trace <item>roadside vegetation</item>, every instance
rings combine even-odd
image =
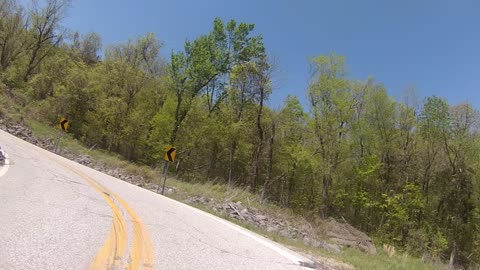
[[[169,177],[167,188],[175,190],[171,192],[167,192],[167,196],[173,199],[187,203],[202,210],[223,218],[282,244],[319,262],[324,262],[331,269],[371,269],[375,270],[392,269],[407,270],[414,269],[447,269],[446,265],[438,261],[423,261],[404,252],[397,252],[392,258],[377,244],[378,253],[373,256],[352,248],[342,248],[341,254],[333,253],[321,248],[314,248],[297,239],[292,239],[275,232],[270,232],[259,227],[213,210],[205,205],[190,202],[190,199],[200,197],[211,198],[219,202],[226,201],[244,202],[250,207],[254,207],[270,216],[275,216],[284,221],[296,223],[306,222],[304,216],[295,213],[290,209],[281,207],[275,204],[262,202],[260,196],[253,194],[244,188],[229,186],[223,183],[199,182],[190,182],[179,180],[174,177]],[[75,139],[71,133],[62,137],[60,143],[59,152],[64,154],[85,155],[92,157],[92,167],[100,166],[107,169],[123,168],[127,174],[140,176],[148,183],[161,184],[161,177],[159,171],[147,166],[140,166],[125,160],[120,156],[101,149],[88,148]],[[30,119],[25,119],[25,125],[31,129],[35,138],[45,141],[54,141],[60,131],[56,128]],[[14,118],[18,114],[5,112],[0,118],[10,119],[19,122],[20,118]],[[4,98],[5,103],[12,102]]]
[[[255,32],[253,24],[215,19],[211,31],[185,43],[184,49],[170,54],[162,52],[162,41],[150,33],[119,44],[103,46],[97,33],[80,33],[62,28],[62,20],[69,5],[68,0],[48,0],[42,5],[23,6],[15,0],[0,1],[0,112],[27,124],[41,136],[48,136],[61,117],[67,117],[72,125],[63,146],[79,153],[85,153],[112,166],[118,165],[152,180],[158,171],[151,170],[161,164],[167,144],[178,148],[177,157],[169,172],[177,178],[168,183],[188,193],[202,192],[203,196],[226,197],[233,190],[240,190],[236,196],[251,198],[258,207],[271,206],[296,215],[307,215],[312,219],[341,218],[374,238],[377,244],[387,244],[416,257],[439,259],[469,269],[480,269],[480,140],[478,111],[467,103],[451,104],[435,95],[418,101],[412,88],[397,100],[389,96],[384,86],[372,77],[356,79],[348,77],[344,56],[330,53],[311,58],[312,73],[306,97],[308,104],[302,104],[297,96],[288,96],[282,105],[274,108],[267,106],[274,84],[276,64],[269,58],[260,33]],[[419,260],[400,255],[394,259],[380,256],[370,259],[352,251],[342,253],[342,259],[365,269],[375,269],[370,263],[387,263],[390,270],[408,264],[410,269],[423,267]]]

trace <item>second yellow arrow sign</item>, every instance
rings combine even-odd
[[[167,146],[166,152],[164,158],[164,160],[172,162],[175,160],[176,152],[176,148],[173,148],[175,147],[168,145],[170,146]]]

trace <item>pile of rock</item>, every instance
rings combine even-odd
[[[54,143],[52,139],[44,139],[42,140],[34,137],[32,131],[28,128],[16,122],[10,121],[7,119],[0,119],[0,129],[1,129],[17,137],[33,144],[50,151],[54,149]]]
[[[96,170],[100,171],[106,174],[111,176],[122,180],[138,186],[152,190],[156,190],[157,186],[150,183],[147,184],[147,182],[144,178],[143,176],[136,175],[128,173],[126,170],[119,168],[110,168],[101,163],[98,162],[94,164],[83,164],[89,166],[90,166]]]
[[[146,189],[156,192],[162,188],[157,183],[153,183],[146,180],[143,176],[131,174],[127,172],[127,171],[123,169],[117,168],[112,169],[99,162],[93,162],[89,156],[80,156],[76,158],[71,159],[77,162],[93,168],[94,169],[102,172],[113,177],[117,178],[130,183]],[[177,189],[174,187],[165,186],[165,194],[171,194],[177,192]]]
[[[58,153],[64,157],[86,166],[92,167],[94,169],[136,185],[141,186],[153,190],[157,190],[157,185],[153,184],[148,184],[148,187],[146,186],[145,179],[141,176],[129,174],[125,170],[118,168],[112,169],[97,161],[95,162],[92,157],[86,154],[75,154],[64,149]],[[18,122],[11,121],[5,118],[0,118],[0,129],[4,130],[13,135],[28,142],[47,150],[52,151],[55,149],[55,144],[54,139],[39,139],[34,136],[32,130]],[[174,189],[168,187],[167,192],[174,192]]]
[[[320,226],[323,232],[322,236],[317,235],[308,222],[302,222],[300,226],[295,226],[286,221],[264,213],[253,207],[246,206],[241,202],[219,202],[214,199],[201,196],[188,198],[185,202],[191,204],[203,205],[217,212],[235,219],[243,221],[270,232],[275,232],[289,239],[298,240],[302,241],[307,245],[317,248],[321,248],[329,251],[335,253],[341,252],[341,246],[355,248],[370,254],[376,254],[376,249],[372,239],[346,222],[341,223],[332,218],[325,221]]]
[[[76,162],[83,165],[91,167],[95,164],[94,163],[91,157],[92,156],[90,156],[86,154],[74,154],[64,150],[59,153],[59,154],[66,158]]]
[[[367,253],[372,254],[376,254],[376,248],[371,238],[364,233],[356,229],[352,226],[345,222],[341,223],[331,218],[324,224],[324,232],[328,239],[334,243],[344,246],[355,248]]]

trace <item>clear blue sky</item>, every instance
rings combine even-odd
[[[348,76],[357,79],[366,79],[369,75],[386,86],[390,94],[399,100],[407,87],[416,87],[419,98],[431,95],[445,97],[451,104],[467,101],[480,109],[480,0],[460,0],[456,1],[432,0],[371,1],[273,0],[266,1],[256,0],[237,1],[229,0],[175,0],[168,1],[156,0],[74,0],[64,24],[68,27],[82,32],[95,31],[102,36],[104,45],[121,42],[148,32],[154,32],[165,44],[163,55],[168,56],[171,51],[182,49],[184,41],[210,31],[214,17],[252,23],[256,24],[256,32],[263,35],[268,52],[278,60],[279,72],[275,75],[276,87],[270,105],[278,106],[287,94],[296,94],[305,101],[306,89],[309,78],[309,57],[332,52],[346,56]]]

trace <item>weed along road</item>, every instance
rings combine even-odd
[[[83,166],[41,149],[0,130],[0,145],[9,156],[9,167],[0,179],[0,269],[197,269],[309,269],[300,265],[312,263],[305,258],[275,243],[231,223],[152,192],[130,184]]]

